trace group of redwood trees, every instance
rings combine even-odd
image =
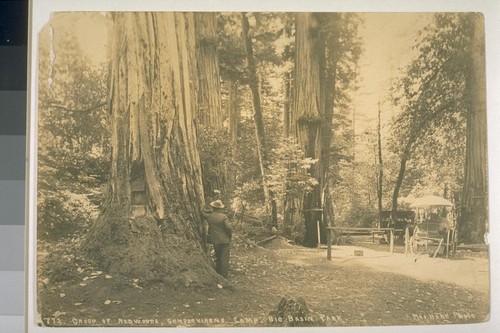
[[[238,79],[224,72],[241,70],[228,63],[236,59],[226,59],[224,64],[220,63],[217,14],[213,13],[145,12],[112,13],[112,31],[110,35],[109,106],[111,121],[111,165],[109,187],[101,214],[86,236],[83,249],[107,270],[148,280],[161,280],[174,285],[209,285],[217,280],[206,254],[200,211],[206,199],[216,189],[230,190],[234,183],[227,161],[222,158],[201,158],[199,154],[210,155],[202,147],[207,147],[207,134],[220,140],[219,133],[225,132],[222,93],[226,94],[226,104],[229,133],[227,143],[234,151],[238,135],[240,116],[237,111],[238,85],[244,83],[250,89],[257,151],[264,202],[275,226],[277,197],[269,180],[270,164],[262,108],[261,81],[255,62],[255,53],[248,13],[239,13],[241,28],[243,68]],[[294,42],[288,46],[294,68],[286,73],[283,113],[285,136],[295,139],[310,164],[308,174],[315,179],[315,186],[286,197],[283,207],[294,207],[296,213],[284,217],[304,225],[303,246],[314,246],[325,239],[318,239],[317,225],[322,229],[321,236],[325,235],[325,227],[333,222],[332,185],[332,160],[335,156],[334,115],[346,98],[345,91],[360,53],[360,46],[355,33],[353,15],[336,13],[298,13],[290,16],[282,35],[294,36]],[[464,74],[464,101],[459,108],[467,110],[467,152],[465,160],[463,215],[468,222],[464,224],[471,241],[478,241],[485,229],[486,211],[486,158],[484,76],[484,49],[481,22],[477,16],[468,17],[471,28],[470,47],[460,60],[467,64]],[[401,172],[396,184],[401,184],[407,162],[416,143],[422,140],[424,128],[431,128],[436,115],[456,106],[426,92],[433,91],[432,80],[439,76],[430,70],[426,81],[419,86],[424,90],[402,99],[403,115],[409,115],[408,131],[400,130],[402,140],[406,140],[401,155]],[[434,100],[434,109],[428,109],[428,100]]]
[[[203,175],[204,168],[224,169],[224,165],[203,165],[198,149],[199,127],[205,127],[217,132],[222,127],[221,106],[221,90],[215,33],[215,13],[113,13],[113,33],[110,38],[111,48],[110,94],[112,158],[109,190],[103,212],[88,234],[84,245],[87,252],[110,270],[132,275],[140,274],[151,279],[161,277],[175,283],[179,278],[185,284],[208,282],[213,275],[204,273],[209,267],[202,235],[200,209],[205,201]],[[325,224],[325,195],[328,191],[328,176],[337,65],[342,47],[340,37],[342,14],[326,13],[301,13],[295,15],[295,69],[291,133],[295,133],[306,157],[317,160],[310,172],[319,184],[313,190],[295,198],[302,210],[305,227],[304,245],[315,246],[317,242],[316,223]],[[259,93],[259,88],[247,16],[243,13],[241,17],[246,59],[246,72],[252,96],[256,134],[256,141],[261,167],[262,185],[267,203],[273,208],[273,193],[266,188],[266,147]],[[227,174],[221,172],[216,184],[211,184],[211,188],[220,188],[226,182]],[[181,278],[172,272],[183,272]]]

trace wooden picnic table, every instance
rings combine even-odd
[[[334,231],[337,231],[342,234],[371,234],[373,235],[377,233],[384,233],[388,231],[390,232],[390,241],[389,239],[390,247],[390,252],[392,255],[394,248],[394,228],[384,228],[354,227],[327,227],[327,244],[328,248],[327,253],[327,259],[331,261],[331,241],[332,237],[331,233]]]

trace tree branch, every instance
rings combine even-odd
[[[454,99],[449,101],[449,102],[442,105],[434,112],[426,115],[419,124],[413,127],[410,133],[408,140],[405,145],[401,157],[400,168],[394,189],[393,193],[392,202],[391,217],[395,223],[395,213],[397,209],[398,204],[397,199],[399,197],[399,193],[403,180],[404,175],[406,170],[406,165],[407,161],[411,158],[411,150],[413,146],[421,136],[424,129],[428,125],[455,103]]]
[[[427,126],[440,115],[446,110],[450,108],[456,101],[455,100],[451,100],[446,103],[442,105],[434,112],[430,113],[423,117],[419,124],[413,127],[410,133],[409,138],[405,145],[403,153],[409,160],[410,156],[409,153],[415,142],[421,137],[421,133],[426,126]]]
[[[422,91],[427,90],[428,85],[434,80],[441,71],[445,65],[446,64],[452,59],[452,55],[450,55],[436,70],[432,72],[432,73],[419,87],[414,93],[410,94],[409,99],[413,98],[422,92]]]
[[[64,105],[52,103],[48,104],[41,104],[42,107],[49,108],[55,108],[70,112],[90,112],[107,105],[109,101],[105,101],[97,104],[91,107],[83,109],[73,109]]]

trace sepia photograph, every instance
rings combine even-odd
[[[47,328],[90,327],[188,328],[425,326],[483,323],[490,320],[490,254],[486,236],[489,230],[485,18],[478,12],[102,11],[54,11],[37,34],[34,115],[31,119],[35,138],[35,217],[33,223],[34,326]]]

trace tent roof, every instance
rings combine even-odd
[[[419,207],[449,207],[454,206],[454,204],[448,200],[444,198],[432,195],[428,195],[428,196],[421,197],[414,200],[410,205],[410,207],[418,208]]]

